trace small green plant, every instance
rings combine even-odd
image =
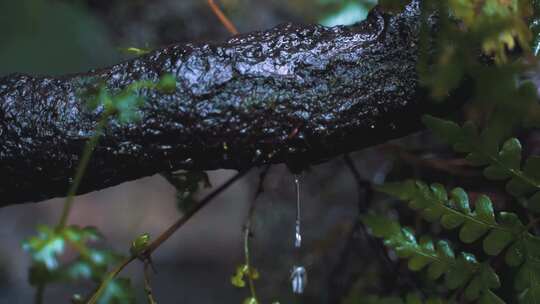
[[[150,89],[159,90],[166,93],[172,93],[176,86],[174,77],[170,75],[164,75],[157,83],[149,81],[136,81],[116,94],[110,95],[106,87],[100,86],[95,93],[84,97],[89,101],[88,106],[94,110],[102,107],[102,116],[97,125],[93,136],[88,140],[66,199],[60,220],[55,227],[40,224],[37,228],[38,234],[23,241],[23,249],[32,256],[32,265],[29,271],[29,278],[30,284],[36,287],[36,303],[42,303],[46,286],[55,283],[89,280],[98,283],[108,280],[107,284],[99,292],[99,296],[94,300],[98,303],[135,303],[134,295],[129,279],[123,278],[108,279],[109,268],[119,263],[127,258],[105,248],[100,249],[92,245],[105,239],[95,227],[80,227],[67,225],[69,215],[73,204],[74,198],[85,172],[93,151],[110,119],[115,118],[121,123],[127,123],[139,118],[137,109],[145,100],[137,93],[142,89]],[[135,239],[131,248],[131,256],[137,256],[143,252],[149,241],[149,235],[143,235]],[[65,262],[61,257],[66,253],[68,248],[76,253],[76,258]],[[77,294],[73,298],[73,302],[84,303],[84,296]]]

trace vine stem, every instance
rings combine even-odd
[[[163,243],[168,239],[180,228],[195,214],[203,208],[217,196],[250,171],[250,169],[245,169],[247,170],[240,171],[215,190],[205,197],[193,208],[187,212],[173,224],[157,238],[151,243],[143,253],[143,256],[148,256],[154,251]]]
[[[253,200],[251,204],[246,218],[246,222],[244,226],[244,252],[245,264],[248,271],[247,278],[251,296],[258,304],[258,297],[257,299],[255,284],[251,274],[252,270],[251,266],[250,243],[250,238],[252,234],[252,223],[255,209],[255,205],[257,200],[260,195],[264,190],[264,181],[267,174],[270,168],[270,165],[267,165],[259,175],[259,181],[256,193]]]
[[[245,264],[247,268],[247,277],[249,288],[250,289],[251,297],[256,300],[256,303],[258,303],[255,287],[254,281],[252,275],[252,270],[250,260],[250,246],[249,242],[251,231],[250,224],[251,226],[251,221],[252,220],[248,219],[244,232],[244,248]]]
[[[93,304],[97,303],[98,300],[101,295],[104,291],[107,286],[123,269],[133,261],[136,259],[136,256],[130,256],[121,262],[121,264],[117,266],[114,270],[110,272],[107,276],[102,282],[96,291],[93,295],[88,301],[87,304]]]
[[[154,297],[150,281],[150,277],[151,261],[147,258],[144,262],[144,267],[143,271],[144,277],[144,288],[147,296],[148,302],[150,304],[157,304],[157,302]]]
[[[109,117],[112,113],[106,112],[100,120],[97,125],[95,133],[86,144],[82,155],[81,160],[78,165],[74,179],[69,189],[59,222],[56,228],[58,230],[60,230],[66,226],[69,215],[77,192],[85,173],[93,152],[99,141],[99,139],[106,126]]]
[[[234,183],[249,172],[251,168],[250,168],[240,171],[215,190],[202,199],[199,204],[187,212],[174,223],[159,236],[138,256],[131,256],[125,259],[123,262],[107,275],[107,277],[103,280],[98,288],[87,303],[88,304],[95,304],[105,289],[108,283],[114,279],[127,265],[137,259],[146,259],[167,240],[192,217],[216,197],[231,186]]]
[[[240,34],[235,26],[223,12],[215,2],[214,0],[207,0],[208,4],[214,13],[229,32],[230,34],[235,35]]]

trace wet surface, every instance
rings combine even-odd
[[[150,90],[140,90],[146,101],[139,111],[142,119],[127,125],[111,120],[90,164],[80,192],[89,192],[159,172],[186,169],[244,168],[269,163],[288,163],[293,167],[322,162],[335,156],[407,134],[419,127],[418,82],[416,72],[418,28],[418,6],[412,3],[402,15],[392,16],[374,10],[366,21],[353,26],[328,28],[312,25],[285,24],[270,30],[235,37],[223,43],[174,45],[113,67],[82,74],[54,78],[13,75],[0,79],[0,168],[3,178],[0,184],[0,205],[37,201],[65,194],[85,143],[95,130],[100,112],[88,110],[79,96],[91,83],[104,82],[113,93],[137,80],[158,80],[163,74],[172,73],[179,84],[173,95]]]

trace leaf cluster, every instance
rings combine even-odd
[[[404,182],[392,183],[381,186],[379,190],[408,202],[408,206],[420,213],[428,222],[438,222],[447,230],[459,229],[459,240],[466,244],[470,244],[482,240],[482,246],[484,253],[488,256],[498,256],[504,254],[504,260],[507,266],[515,269],[514,287],[522,303],[530,303],[528,299],[533,299],[540,285],[536,279],[540,273],[538,267],[540,259],[540,238],[528,232],[529,227],[524,225],[515,213],[507,212],[495,212],[491,200],[486,195],[479,195],[472,209],[468,194],[461,188],[453,188],[449,194],[441,184],[428,185],[420,181],[409,180]],[[396,238],[397,229],[394,223],[394,228],[383,232],[374,230],[374,233],[378,236],[384,237],[387,242],[389,237],[394,237],[394,243],[390,242],[389,244],[399,243],[405,240],[402,235]],[[411,259],[409,266],[415,269],[422,265],[423,260]],[[495,272],[488,271],[486,278],[497,276]],[[439,247],[435,246],[435,251],[442,252],[442,243],[438,243]],[[438,275],[437,268],[427,271]],[[429,250],[419,242],[419,249]],[[495,287],[494,279],[489,286]],[[406,235],[402,230],[401,234]]]
[[[427,274],[429,279],[434,280],[444,277],[444,284],[450,290],[455,290],[459,288],[465,288],[464,295],[466,300],[471,301],[478,300],[479,303],[504,303],[491,290],[501,287],[498,276],[488,263],[479,262],[474,255],[467,253],[456,254],[448,242],[442,240],[435,242],[430,238],[426,236],[417,239],[411,228],[401,228],[398,222],[379,216],[369,215],[363,217],[363,221],[372,231],[375,236],[383,238],[385,245],[393,249],[398,257],[408,259],[408,268],[413,271],[419,271],[427,267]]]
[[[101,281],[107,273],[110,266],[118,263],[123,257],[109,250],[95,248],[92,244],[104,239],[95,227],[89,227],[67,226],[63,228],[53,229],[44,225],[37,226],[38,234],[29,238],[23,242],[23,249],[32,256],[32,265],[29,271],[29,281],[31,285],[39,287],[51,284],[83,281],[88,280],[96,283]],[[104,292],[100,303],[133,303],[125,300],[132,297],[131,288],[127,279],[120,279],[113,282],[111,286]],[[76,257],[68,261],[64,261],[60,258],[68,252],[68,248],[76,253]]]
[[[175,187],[177,204],[178,208],[182,211],[188,210],[197,203],[195,196],[202,187],[207,188],[212,187],[207,173],[203,171],[183,171],[181,172],[175,172],[171,173],[167,172],[162,173],[162,175],[169,183]]]
[[[467,122],[461,127],[457,124],[451,121],[441,119],[430,116],[425,116],[423,120],[426,125],[439,137],[453,146],[454,150],[461,153],[466,153],[466,159],[471,165],[484,167],[483,174],[487,179],[496,181],[507,180],[506,189],[510,194],[519,199],[521,203],[531,210],[536,212],[540,212],[540,157],[536,156],[530,156],[524,160],[522,156],[522,146],[520,142],[517,138],[511,138],[505,141],[503,145],[499,148],[498,141],[492,139],[485,133],[481,134],[473,122]]]

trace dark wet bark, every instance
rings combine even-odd
[[[287,163],[294,167],[322,162],[342,153],[353,151],[411,133],[419,129],[419,116],[426,107],[421,103],[416,72],[418,28],[418,7],[412,5],[402,14],[394,17],[374,10],[366,21],[355,26],[327,28],[319,26],[283,25],[267,31],[238,36],[220,44],[174,45],[110,68],[87,73],[54,78],[13,75],[0,79],[0,206],[41,200],[64,195],[67,191],[85,143],[93,134],[101,112],[88,110],[79,95],[89,84],[103,82],[112,93],[140,79],[157,81],[163,74],[172,73],[178,81],[178,89],[170,95],[151,90],[140,91],[147,102],[140,108],[141,120],[125,125],[110,121],[90,163],[79,193],[93,191],[160,172],[182,169],[211,169],[224,168],[239,169],[271,163]]]

